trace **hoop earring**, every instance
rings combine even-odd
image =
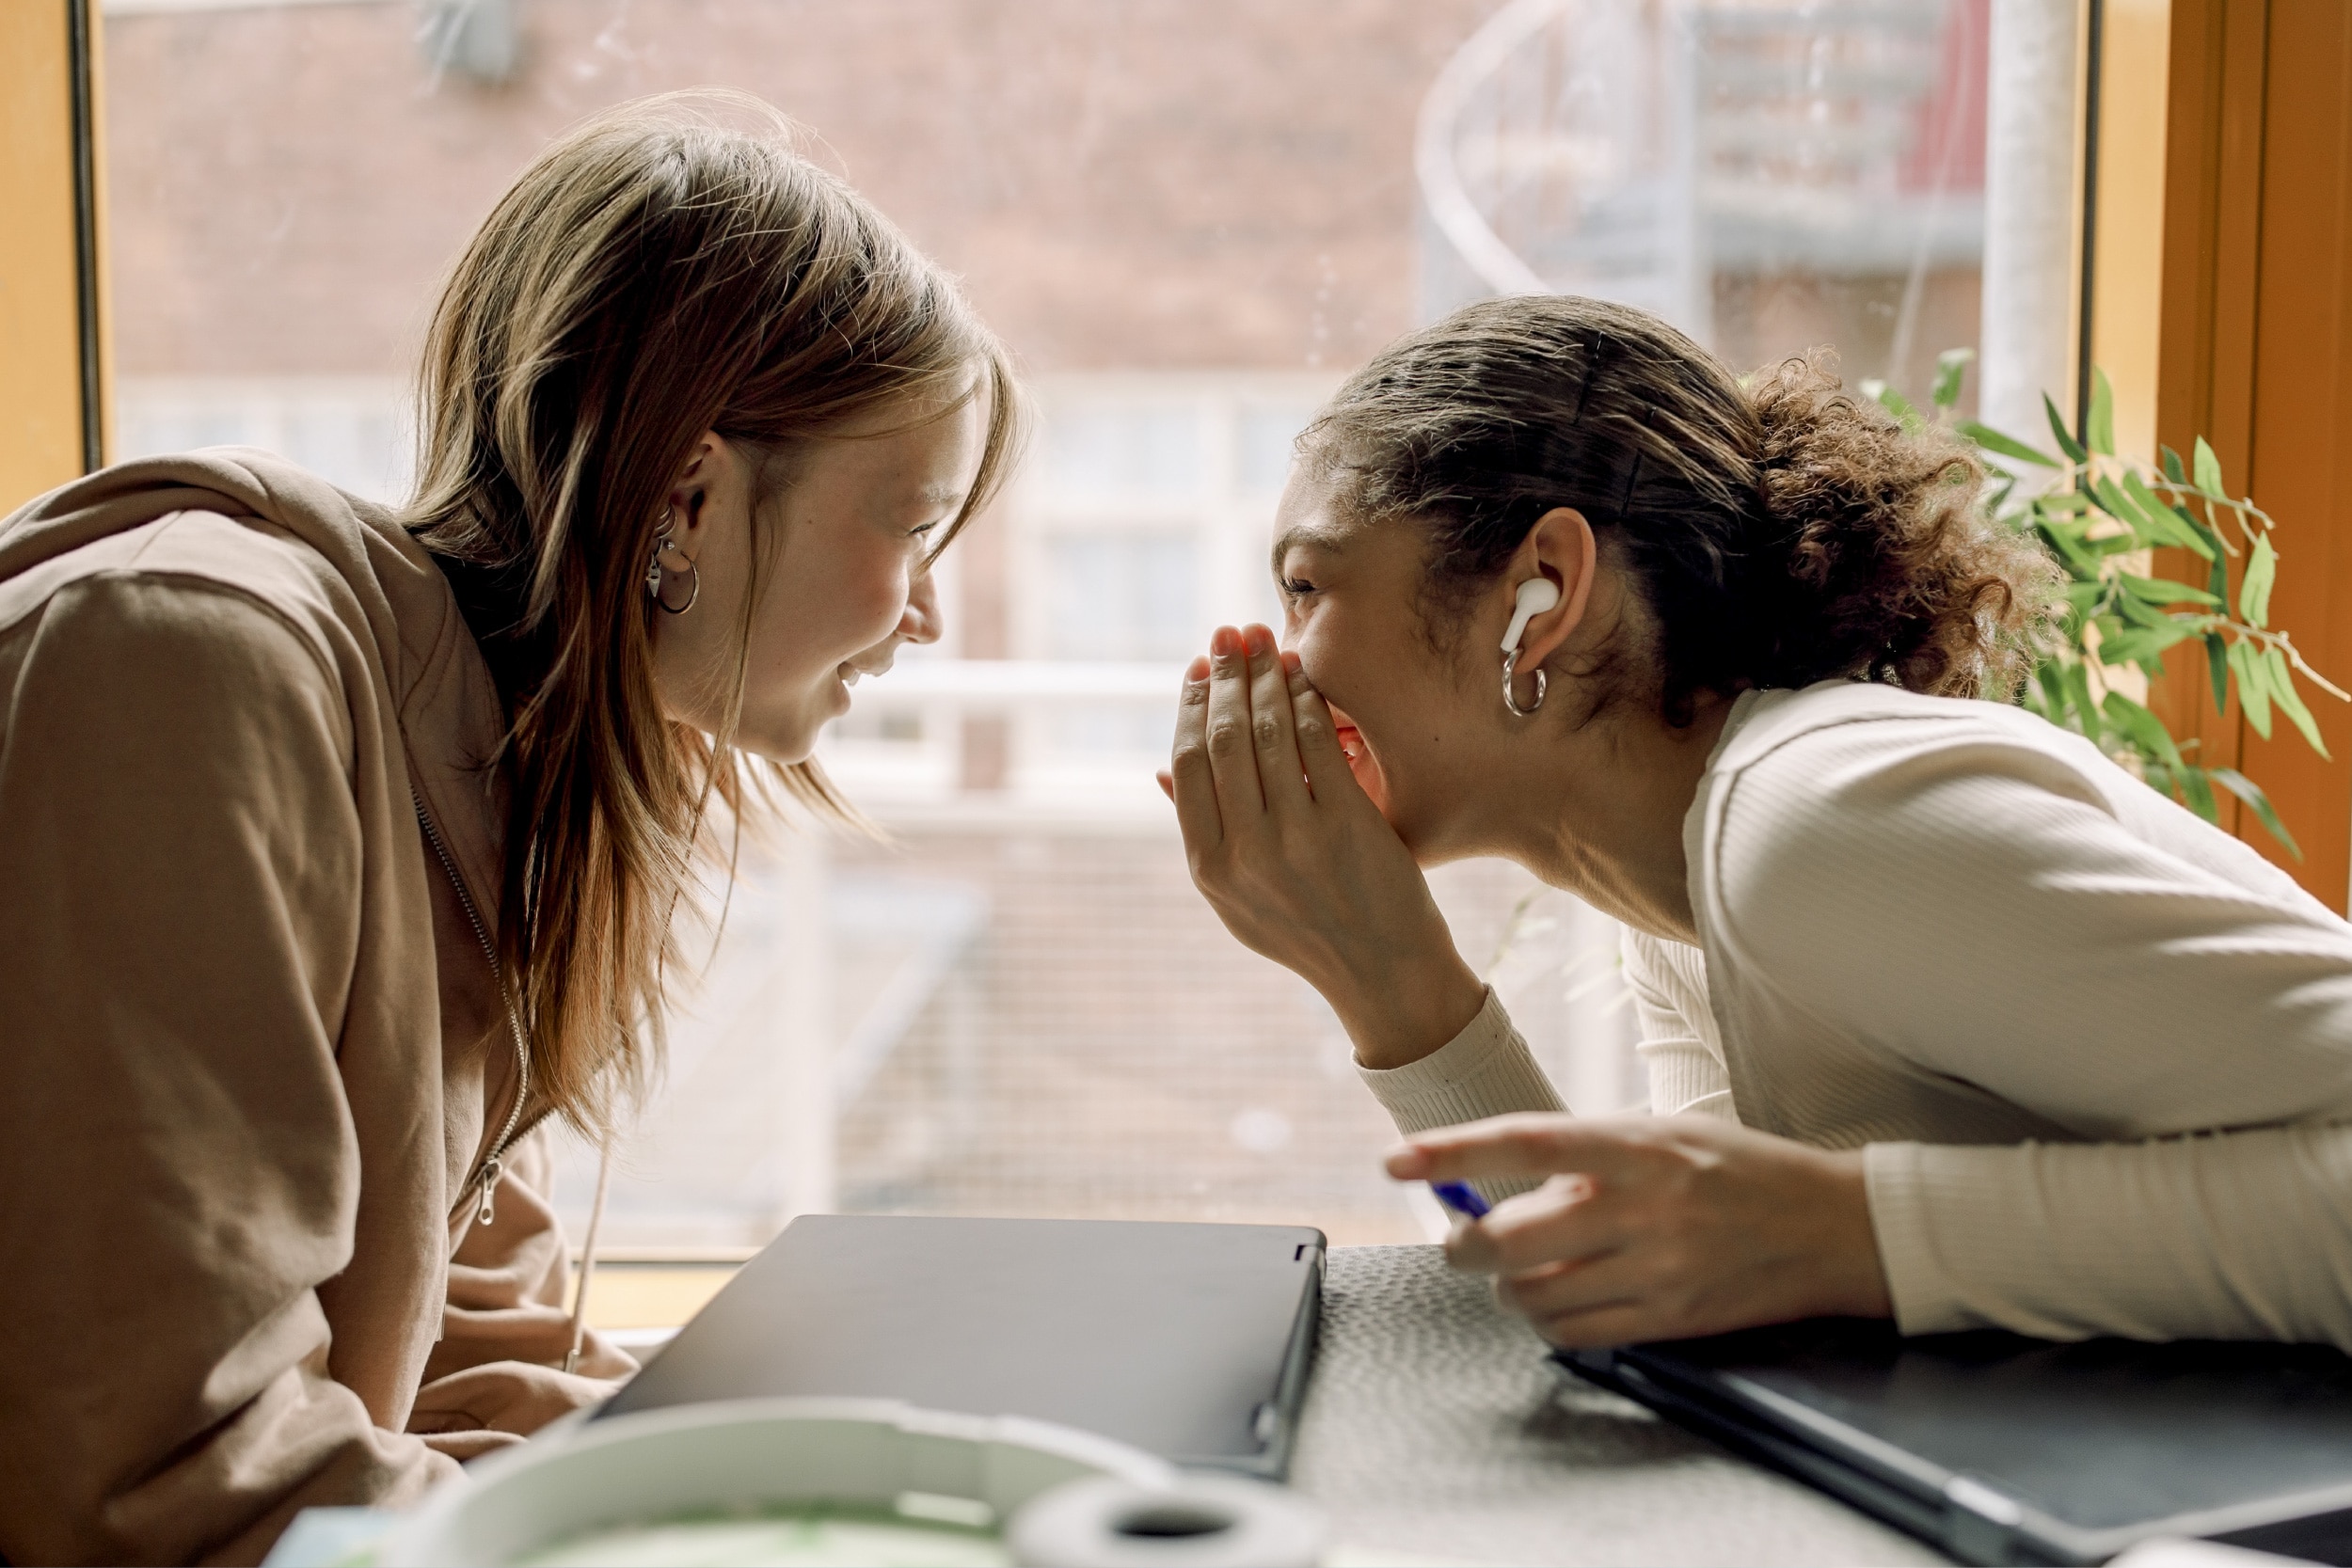
[[[661,562],[661,553],[666,548],[675,548],[671,527],[663,526],[657,537],[648,562],[645,581],[647,593],[660,610],[671,615],[682,615],[691,609],[699,596],[699,570],[690,557],[686,571],[690,580],[690,594],[685,605],[673,606],[662,595],[666,569]]]
[[[1534,672],[1534,693],[1533,702],[1523,709],[1517,702],[1514,689],[1516,673],[1515,667],[1518,652],[1516,648],[1504,654],[1502,664],[1502,694],[1505,706],[1512,715],[1521,718],[1532,717],[1542,706],[1547,691],[1546,673],[1540,668]]]

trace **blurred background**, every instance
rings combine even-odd
[[[1294,436],[1337,382],[1393,336],[1485,295],[1554,289],[1620,298],[1665,314],[1740,368],[1829,346],[1848,375],[1924,394],[1940,351],[1979,348],[1986,418],[2029,427],[2040,388],[2067,386],[2074,218],[2075,6],[2004,0],[2013,31],[1994,59],[1990,0],[105,0],[104,139],[119,456],[233,441],[273,448],[366,495],[400,498],[407,479],[406,375],[441,270],[533,151],[591,110],[654,90],[722,83],[769,99],[806,127],[806,150],[846,176],[955,274],[1022,360],[1043,420],[1014,486],[942,564],[950,634],[858,691],[821,756],[886,841],[799,833],[749,852],[720,935],[696,937],[703,981],[675,1019],[667,1087],[622,1148],[606,1239],[640,1256],[724,1255],[761,1244],[795,1213],[829,1210],[1274,1220],[1319,1224],[1339,1243],[1421,1240],[1440,1223],[1425,1199],[1376,1172],[1390,1132],[1319,997],[1230,940],[1193,891],[1152,769],[1165,758],[1180,667],[1218,622],[1277,617],[1264,552]],[[1504,863],[1469,863],[1434,878],[1465,957],[1488,971],[1573,1106],[1598,1113],[1645,1101],[1609,922]],[[593,1182],[593,1152],[572,1150],[560,1197],[578,1218]]]

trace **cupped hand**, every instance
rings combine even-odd
[[[1187,672],[1169,772],[1161,781],[1175,803],[1193,879],[1232,933],[1244,944],[1301,974],[1330,1002],[1367,1067],[1396,1067],[1432,1052],[1467,1026],[1484,1002],[1484,987],[1460,958],[1411,853],[1358,784],[1340,747],[1330,711],[1294,656],[1279,652],[1268,627],[1218,628],[1209,653]]]
[[[1498,1299],[1557,1346],[1582,1348],[1684,1338],[1814,1316],[1888,1317],[1891,1304],[1870,1220],[1859,1151],[1827,1151],[1708,1117],[1579,1118],[1558,1114],[1521,1114],[1417,1134],[1387,1159],[1390,1176],[1413,1181],[1544,1177],[1543,1186],[1498,1203],[1485,1219],[1456,1227],[1446,1252],[1454,1268],[1495,1275]]]

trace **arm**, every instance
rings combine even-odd
[[[415,1439],[381,1429],[358,1395],[327,1374],[328,1323],[315,1290],[350,1260],[359,1171],[335,1051],[358,929],[359,827],[350,799],[351,729],[339,689],[300,638],[267,612],[232,594],[178,583],[98,578],[60,591],[38,618],[0,633],[0,689],[8,703],[0,766],[0,984],[8,1029],[0,1068],[0,1269],[13,1284],[0,1329],[0,1552],[12,1561],[256,1560],[300,1506],[407,1502],[455,1467]]]
[[[2084,1143],[1967,1148],[1882,1142],[1867,1151],[1870,1212],[1899,1320],[1908,1332],[1993,1324],[2042,1335],[2253,1338],[2352,1342],[2352,1159],[2340,1123],[2352,1119],[2352,931],[2246,849],[2129,783],[2100,778],[2105,760],[2010,739],[1991,725],[1816,731],[1740,775],[1711,840],[1720,855],[1721,932],[1738,958],[1814,1016],[1924,1070],[1979,1087],[2067,1131]]]

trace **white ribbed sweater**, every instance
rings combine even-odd
[[[1824,1148],[1864,1148],[1870,1213],[1900,1327],[1908,1334],[1995,1325],[2047,1337],[2225,1338],[2329,1341],[2352,1350],[2352,928],[2249,848],[2147,788],[2083,741],[2015,708],[1835,683],[1741,697],[1714,752],[1684,825],[1697,946],[1629,934],[1624,966],[1637,1004],[1654,1112],[1714,1114]],[[1363,1075],[1404,1132],[1562,1103],[1493,997],[1465,1032],[1420,1063]]]

